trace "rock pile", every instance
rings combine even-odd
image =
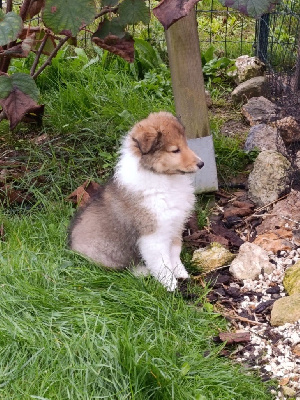
[[[246,341],[246,345],[237,345],[236,359],[260,371],[264,379],[276,378],[280,386],[273,393],[277,399],[293,398],[300,400],[300,145],[300,125],[291,115],[285,115],[285,111],[263,96],[265,82],[264,67],[254,58],[244,56],[237,60],[236,81],[238,85],[232,93],[233,103],[243,103],[242,114],[251,127],[245,143],[244,151],[258,150],[259,154],[254,164],[247,183],[247,191],[228,196],[221,193],[217,208],[218,217],[212,215],[210,227],[205,231],[194,232],[186,241],[204,243],[204,239],[219,242],[195,253],[193,261],[198,263],[198,268],[206,273],[207,281],[211,282],[212,290],[208,297],[218,311],[229,319],[239,338]],[[299,176],[298,189],[294,184],[295,173]],[[235,333],[231,332],[227,337],[234,337]],[[234,235],[228,235],[228,230],[233,231]],[[236,240],[234,234],[239,236],[240,241]]]

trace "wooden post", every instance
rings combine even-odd
[[[170,27],[165,33],[166,37],[169,59],[171,74],[173,91],[175,102],[176,113],[185,127],[188,138],[195,138],[204,137],[209,135],[209,124],[205,93],[204,81],[203,77],[199,41],[195,8],[188,15],[179,20]]]
[[[188,15],[179,20],[170,27],[165,33],[166,37],[171,75],[173,91],[175,102],[176,113],[185,127],[189,146],[204,162],[204,167],[194,175],[194,182],[195,192],[199,193],[204,192],[212,192],[218,190],[218,182],[213,140],[210,134],[208,114],[205,92],[204,80],[203,76],[196,16],[196,12],[194,8]]]

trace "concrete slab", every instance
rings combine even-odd
[[[195,188],[195,193],[201,193],[217,191],[218,187],[217,170],[216,165],[214,148],[212,135],[208,136],[194,139],[188,139],[188,143],[190,148],[201,158],[204,163],[204,167],[195,174],[194,173],[192,177]]]

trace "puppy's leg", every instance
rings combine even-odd
[[[186,279],[189,278],[189,275],[185,268],[180,259],[180,255],[182,246],[182,242],[180,237],[176,237],[172,239],[170,255],[171,253],[171,261],[173,268],[174,274],[176,278],[182,278]]]
[[[162,235],[157,235],[157,233],[140,237],[138,244],[141,255],[145,262],[146,266],[149,270],[152,276],[154,277],[165,286],[168,291],[174,291],[177,286],[177,281],[174,275],[173,266],[171,261],[170,248],[170,242]]]

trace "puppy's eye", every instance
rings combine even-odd
[[[172,153],[180,153],[180,149],[179,148],[177,149],[172,151]]]

